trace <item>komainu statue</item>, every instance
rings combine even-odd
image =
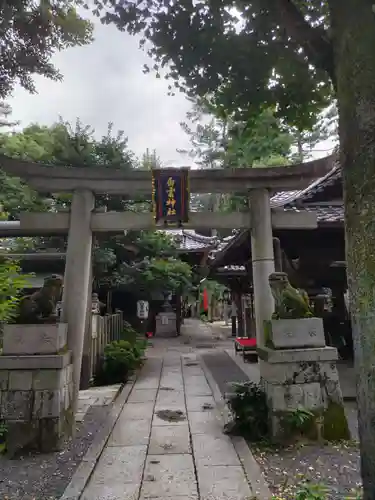
[[[61,298],[63,286],[63,278],[58,275],[52,275],[44,279],[44,283],[42,288],[30,295],[22,297],[19,303],[18,312],[15,322],[19,324],[26,324],[55,323],[57,319],[56,305]]]
[[[287,274],[282,272],[276,272],[269,275],[269,283],[275,303],[275,311],[271,319],[298,319],[311,317],[314,315],[310,305],[308,296],[305,290],[294,288],[290,283]]]

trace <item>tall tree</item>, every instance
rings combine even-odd
[[[145,153],[142,156],[139,163],[139,168],[143,170],[150,170],[160,168],[162,167],[162,162],[155,149],[151,151],[148,148]]]
[[[0,129],[4,128],[5,127],[10,127],[14,126],[18,124],[18,122],[14,122],[10,121],[10,115],[12,114],[12,110],[11,106],[4,101],[0,100]]]
[[[63,77],[50,61],[54,53],[68,47],[90,43],[92,39],[92,25],[78,14],[76,9],[82,3],[78,0],[41,0],[37,2],[30,0],[1,0],[0,5],[0,98],[8,97],[17,82],[30,92],[36,92],[33,80],[33,75],[42,75],[55,81]]]
[[[294,142],[295,152],[292,156],[292,160],[296,162],[302,162],[312,158],[312,153],[320,143],[329,139],[332,143],[332,148],[337,145],[338,137],[338,112],[336,103],[333,103],[320,114],[317,121],[310,130],[302,130],[296,127],[292,127],[291,132]]]
[[[204,96],[214,94],[217,101],[231,111],[256,113],[265,107],[277,106],[277,111],[290,125],[302,130],[315,125],[318,113],[328,105],[333,95],[337,98],[339,114],[339,132],[345,197],[347,271],[351,302],[351,312],[358,387],[359,427],[364,498],[370,500],[375,499],[375,387],[373,319],[375,315],[375,270],[374,259],[375,237],[375,63],[373,52],[375,44],[375,10],[372,0],[245,0],[234,3],[228,0],[203,0],[199,2],[153,0],[135,3],[130,0],[125,0],[101,14],[104,22],[113,23],[131,33],[140,33],[153,44],[151,51],[157,62],[170,67],[169,77],[193,94]]]

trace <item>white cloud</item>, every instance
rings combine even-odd
[[[31,122],[49,125],[56,121],[59,115],[73,124],[78,116],[84,124],[91,125],[99,136],[106,132],[108,122],[113,122],[116,130],[124,130],[129,139],[129,146],[137,155],[141,155],[147,148],[154,149],[169,166],[187,164],[187,160],[176,152],[176,148],[187,148],[189,144],[188,138],[179,125],[190,108],[190,104],[181,93],[172,98],[167,95],[168,84],[163,78],[157,79],[154,73],[145,75],[142,71],[143,65],[150,62],[146,54],[138,48],[138,39],[127,34],[119,32],[114,26],[95,25],[95,41],[89,46],[69,49],[55,56],[53,60],[64,76],[63,82],[53,82],[41,77],[35,78],[38,94],[32,95],[17,87],[11,102],[14,119],[21,120],[21,125],[25,126]]]
[[[21,121],[21,126],[25,126],[32,122],[49,125],[56,121],[60,115],[64,120],[74,123],[78,117],[86,125],[92,126],[98,136],[106,132],[108,122],[113,122],[115,130],[123,130],[129,139],[129,146],[139,157],[147,148],[156,150],[163,162],[169,166],[180,165],[191,165],[191,160],[178,153],[175,149],[189,149],[189,140],[178,124],[184,120],[186,113],[191,107],[185,96],[178,92],[174,97],[168,97],[168,82],[163,78],[157,79],[154,73],[143,74],[142,69],[145,63],[152,63],[148,57],[138,46],[138,38],[120,32],[113,26],[104,26],[96,22],[95,27],[95,41],[89,46],[72,48],[56,55],[53,60],[64,76],[63,82],[53,82],[41,77],[35,78],[38,94],[32,95],[18,87],[10,101],[13,108],[13,119]],[[313,157],[322,157],[328,155],[334,144],[329,140],[315,147]]]

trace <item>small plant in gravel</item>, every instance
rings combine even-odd
[[[1,454],[5,453],[6,449],[6,445],[7,427],[6,423],[2,421],[0,421],[0,454]]]
[[[281,423],[284,428],[286,435],[293,437],[300,437],[303,435],[307,436],[313,433],[318,426],[317,422],[317,418],[315,414],[307,409],[301,407],[284,413],[282,418]]]
[[[250,382],[232,384],[233,392],[227,398],[227,403],[232,415],[232,419],[225,427],[225,432],[229,434],[241,435],[250,442],[262,441],[268,437],[269,429],[269,419],[267,402],[265,393],[258,385]]]
[[[95,385],[107,385],[119,383],[124,383],[133,372],[142,365],[144,353],[147,345],[147,342],[143,340],[132,343],[125,340],[110,342],[104,349],[104,354],[94,379]]]
[[[285,490],[283,493],[276,495],[272,496],[272,500],[327,500],[331,498],[330,492],[328,487],[323,484],[316,484],[305,481],[300,484],[293,487],[293,492]],[[354,491],[351,495],[344,497],[343,500],[362,500],[362,493],[359,491]]]

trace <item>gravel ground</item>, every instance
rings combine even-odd
[[[279,449],[275,448],[264,449],[257,449],[251,446],[252,452],[263,470],[264,475],[273,493],[278,494],[283,494],[283,498],[294,499],[293,493],[293,486],[304,480],[310,481],[314,484],[321,484],[327,487],[328,498],[342,500],[360,488],[361,480],[359,471],[360,461],[358,447],[353,443],[347,444],[329,445],[325,446],[309,445]]]
[[[49,454],[30,455],[11,460],[4,456],[0,456],[0,498],[10,500],[55,500],[60,498],[87,450],[91,444],[97,432],[103,424],[111,406],[95,406],[89,409],[82,423],[78,424],[75,438],[67,443],[66,447],[63,451]]]
[[[330,445],[309,445],[279,449],[275,448],[268,448],[256,449],[252,444],[251,448],[262,469],[271,489],[276,493],[283,489],[287,490],[292,484],[301,483],[303,476],[314,483],[328,485],[330,492],[330,498],[343,500],[352,490],[357,489],[361,485],[360,470],[360,460],[358,447],[355,441],[346,444]],[[204,362],[211,372],[223,396],[228,391],[230,382],[244,382],[250,379],[241,368],[225,352],[214,352],[203,355]],[[348,422],[353,438],[357,440],[357,419],[355,403],[348,403],[346,407]]]

